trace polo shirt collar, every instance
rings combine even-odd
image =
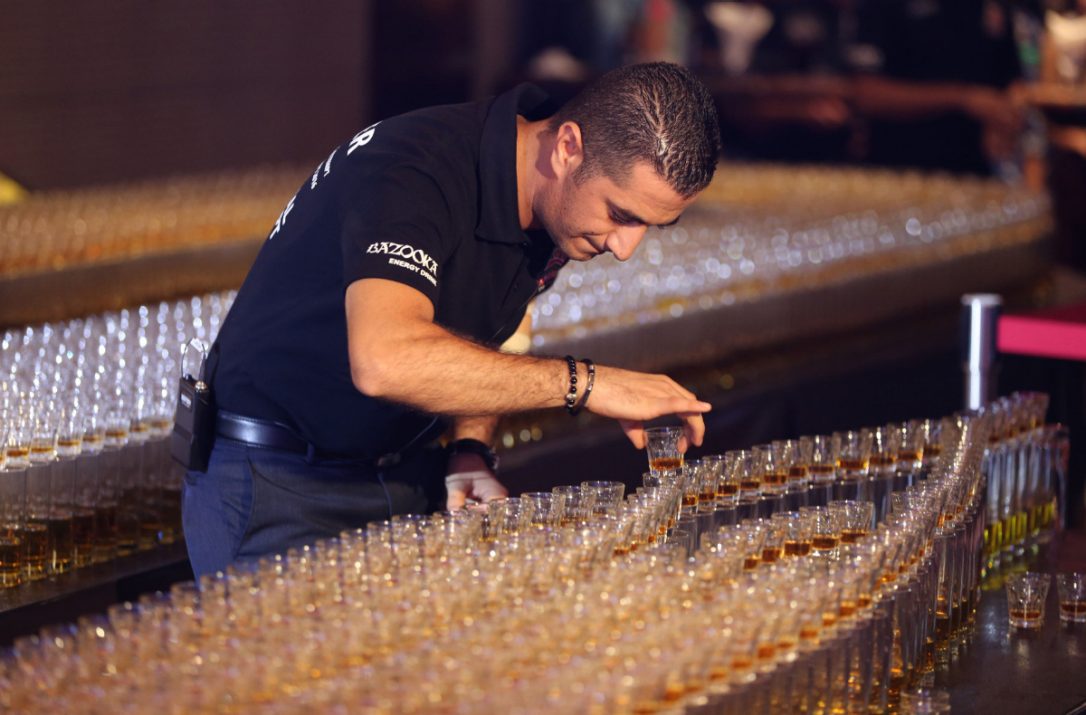
[[[492,102],[483,126],[479,165],[480,199],[480,214],[476,229],[476,237],[484,240],[513,244],[522,243],[530,239],[520,226],[516,171],[517,147],[517,114],[523,115],[533,120],[543,117],[535,115],[547,101],[547,94],[537,86],[525,83],[499,96]]]

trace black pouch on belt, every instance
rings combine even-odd
[[[199,472],[206,471],[214,437],[216,410],[211,390],[202,377],[208,353],[202,342],[192,340],[182,347],[182,375],[180,379],[174,427],[171,437],[170,450],[172,458],[187,469]],[[190,348],[200,352],[200,364],[195,377],[184,369],[185,356]]]

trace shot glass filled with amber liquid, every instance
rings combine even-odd
[[[1086,623],[1086,573],[1065,573],[1056,575],[1059,600],[1060,621],[1070,623]]]
[[[683,465],[683,455],[679,448],[680,440],[683,433],[681,427],[653,427],[645,430],[646,438],[646,449],[648,456],[650,471],[654,473],[680,470]]]
[[[1007,577],[1006,583],[1009,623],[1012,627],[1021,628],[1037,629],[1042,627],[1045,613],[1045,604],[1051,579],[1048,574],[1029,572],[1013,574]]]

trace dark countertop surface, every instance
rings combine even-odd
[[[934,685],[951,693],[952,713],[1005,713],[1009,715],[1043,715],[1086,712],[1086,623],[1062,624],[1058,614],[1058,596],[1054,578],[1049,590],[1043,627],[1037,630],[1011,628],[1008,623],[1006,597],[1000,573],[987,580],[978,609],[976,626],[970,633],[955,640],[947,651],[938,654]],[[1002,573],[1028,570],[1054,573],[1082,569],[1086,556],[1086,536],[1078,532],[1064,534],[1059,544],[1034,557],[1020,560]]]

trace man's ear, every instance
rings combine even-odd
[[[551,157],[551,167],[557,177],[561,179],[569,175],[583,163],[584,157],[584,147],[580,128],[577,123],[570,121],[565,121],[557,128],[554,146]]]

